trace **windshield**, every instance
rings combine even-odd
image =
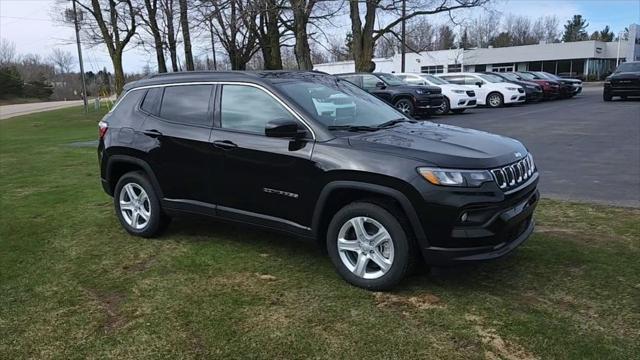
[[[515,81],[520,80],[518,76],[516,74],[512,73],[501,73],[501,75],[505,78],[509,80]]]
[[[376,74],[376,75],[389,85],[393,86],[402,85],[406,85],[406,83],[400,78],[396,76],[391,74],[379,73],[380,74]]]
[[[430,83],[434,85],[440,85],[449,84],[449,82],[448,82],[443,79],[436,77],[432,75],[426,74],[421,74],[420,77],[424,79]]]
[[[317,77],[311,80],[305,79],[284,82],[273,84],[299,105],[317,121],[328,127],[345,126],[361,126],[374,127],[397,119],[408,120],[404,115],[377,98],[349,82],[331,77]]]
[[[519,74],[523,79],[530,80],[534,80],[535,78],[532,74],[526,73],[519,73]]]
[[[504,82],[504,81],[505,80],[498,76],[490,74],[479,74],[478,76],[487,81],[491,83],[495,83]]]
[[[619,66],[615,71],[616,73],[625,72],[640,72],[640,62],[632,62],[628,63],[624,63]]]

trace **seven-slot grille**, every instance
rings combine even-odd
[[[527,156],[516,162],[503,167],[491,170],[491,172],[498,186],[502,189],[511,189],[520,185],[528,180],[536,171],[532,156],[529,153]]]

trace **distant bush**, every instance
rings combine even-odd
[[[46,100],[53,94],[53,87],[49,84],[46,83],[46,79],[43,76],[37,80],[31,82],[24,85],[23,96],[29,98],[36,98]]]
[[[18,71],[13,65],[8,67],[0,67],[0,98],[8,98],[19,97],[23,95],[24,86],[22,77]]]

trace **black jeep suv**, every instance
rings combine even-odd
[[[347,73],[335,75],[341,78],[347,80],[392,105],[407,115],[419,117],[422,116],[427,117],[440,108],[444,99],[441,93],[441,89],[435,86],[411,85],[405,82],[400,78],[392,74],[384,73]]]
[[[623,100],[628,97],[640,96],[640,61],[628,62],[619,65],[615,72],[606,78],[604,83],[603,98],[604,101],[611,101],[613,96],[620,96]]]
[[[117,217],[128,233],[145,237],[157,236],[173,215],[190,212],[286,232],[317,242],[329,255],[339,274],[352,284],[370,289],[388,289],[400,281],[421,256],[427,264],[447,264],[499,258],[523,243],[534,229],[532,215],[538,200],[538,174],[531,155],[519,141],[469,129],[411,120],[400,112],[347,81],[329,75],[311,72],[188,72],[154,76],[128,84],[115,107],[99,122],[99,157],[103,189],[113,197]]]

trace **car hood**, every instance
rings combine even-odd
[[[640,79],[640,73],[636,72],[621,72],[619,73],[615,73],[611,75],[606,79],[608,80],[635,80]]]
[[[581,80],[565,78],[562,79],[557,81],[561,81],[562,83],[569,84],[581,84],[582,82]]]
[[[352,147],[370,151],[383,152],[404,157],[409,157],[421,160],[428,164],[448,168],[477,169],[490,169],[514,162],[527,154],[526,148],[517,140],[476,130],[428,122],[420,122],[418,123],[402,123],[391,128],[365,133],[360,133],[349,136],[348,141]]]

